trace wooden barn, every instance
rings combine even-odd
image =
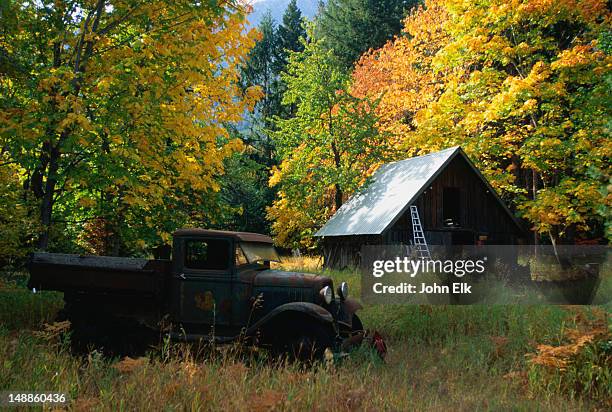
[[[516,218],[459,146],[438,152],[382,165],[362,188],[340,208],[316,234],[322,241],[325,267],[340,268],[359,265],[361,245],[413,244],[419,243],[419,229],[413,230],[415,206],[427,245],[516,244],[525,234]]]

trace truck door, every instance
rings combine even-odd
[[[182,256],[183,264],[179,266],[178,273],[174,273],[174,290],[178,295],[178,320],[183,323],[189,323],[222,326],[229,326],[232,318],[232,281],[233,245],[231,239],[215,238],[186,238],[182,247]]]

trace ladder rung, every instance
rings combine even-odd
[[[431,257],[424,234],[418,213],[418,209],[416,205],[411,205],[410,208],[412,222],[413,236],[414,245],[420,257],[430,259]]]

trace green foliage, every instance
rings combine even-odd
[[[19,260],[23,260],[33,248],[39,228],[37,223],[35,206],[23,196],[20,183],[18,168],[12,163],[8,154],[0,155],[0,269],[5,265],[19,265]]]
[[[253,48],[249,53],[246,63],[243,67],[241,79],[245,87],[252,86],[260,86],[265,96],[256,105],[256,110],[251,119],[251,127],[247,134],[247,139],[254,140],[253,134],[266,135],[266,130],[274,127],[273,121],[274,116],[291,117],[291,107],[281,105],[286,86],[280,75],[286,69],[289,53],[303,51],[303,45],[299,39],[306,36],[303,18],[295,0],[291,0],[285,11],[282,22],[277,27],[269,10],[263,17],[258,28],[260,37]],[[273,148],[265,146],[272,144],[268,141],[259,143],[268,151],[269,158]],[[266,137],[260,136],[260,140]]]
[[[269,177],[267,169],[264,164],[258,162],[248,148],[245,153],[238,153],[227,159],[225,163],[225,173],[221,179],[221,187],[219,203],[221,207],[219,220],[210,226],[225,230],[248,231],[259,233],[270,233],[270,222],[265,218],[267,205],[271,204],[274,193],[268,186],[267,182]]]
[[[46,291],[33,293],[26,288],[28,277],[27,273],[12,273],[3,270],[0,274],[0,328],[17,329],[26,328],[37,329],[44,323],[53,322],[58,312],[63,306],[63,298],[62,293]]]
[[[313,246],[311,242],[312,235],[361,183],[363,177],[374,165],[385,158],[385,141],[375,128],[377,118],[374,114],[376,102],[351,96],[349,92],[349,79],[333,53],[324,48],[321,40],[315,40],[309,32],[309,40],[303,39],[304,51],[290,54],[287,72],[282,75],[288,88],[283,97],[283,104],[296,106],[295,117],[288,119],[277,118],[274,136],[281,164],[272,174],[270,184],[279,187],[279,196],[269,211],[269,216],[274,220],[273,229],[278,243],[288,247]]]
[[[365,52],[372,48],[379,48],[402,31],[402,21],[411,8],[418,4],[419,0],[329,0],[317,18],[317,36],[324,39],[325,47],[334,51],[343,67],[350,68],[359,58]]]
[[[304,49],[300,39],[306,37],[305,22],[300,10],[297,6],[297,0],[291,0],[284,13],[282,22],[277,29],[277,51],[275,69],[276,73],[282,73],[285,69],[288,63],[288,59],[290,51],[300,52]]]
[[[256,111],[257,119],[264,123],[264,127],[270,121],[273,115],[278,114],[281,96],[278,92],[279,84],[279,73],[277,70],[277,62],[276,58],[279,45],[276,29],[271,13],[268,11],[264,16],[258,27],[260,37],[253,48],[249,53],[246,64],[242,69],[242,74],[241,79],[245,86],[258,86],[262,89],[264,96],[256,105]]]
[[[266,219],[265,208],[270,205],[276,194],[276,188],[268,186],[267,181],[270,168],[277,164],[276,148],[271,135],[275,127],[273,119],[277,117],[288,118],[292,116],[295,107],[280,104],[286,89],[286,85],[280,75],[287,65],[287,57],[290,52],[301,51],[303,46],[299,39],[305,35],[302,15],[294,0],[288,5],[280,25],[276,26],[269,11],[265,14],[258,28],[260,37],[251,51],[245,64],[242,68],[241,82],[245,88],[255,86],[261,88],[264,96],[256,105],[245,126],[234,134],[240,136],[247,147],[239,156],[233,156],[228,162],[228,171],[222,179],[221,207],[229,206],[227,217],[221,219],[219,226],[249,231],[269,233],[269,223]]]

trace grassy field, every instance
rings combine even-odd
[[[51,322],[62,305],[61,295],[49,292],[34,295],[25,289],[25,275],[0,277],[0,390],[31,391],[57,391],[69,394],[71,410],[345,410],[606,410],[611,407],[612,381],[610,346],[610,307],[510,306],[368,306],[360,313],[366,328],[376,329],[385,336],[390,351],[384,363],[366,348],[362,348],[341,361],[305,368],[295,364],[277,364],[257,351],[245,352],[231,345],[210,349],[196,358],[185,346],[164,344],[140,359],[106,359],[95,351],[84,357],[71,356],[67,342],[43,324]],[[359,296],[359,274],[346,272],[325,272],[336,281],[348,280],[353,295]],[[315,259],[294,259],[281,265],[284,269],[319,271]],[[567,362],[554,367],[533,365],[528,355],[538,353],[543,365],[563,354]],[[599,330],[598,344],[584,337]],[[541,344],[549,345],[553,349],[539,348]]]

